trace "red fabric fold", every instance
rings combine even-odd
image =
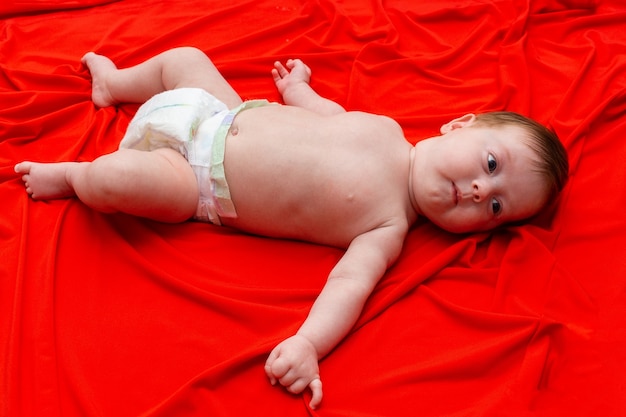
[[[626,259],[625,173],[626,101],[626,6],[616,0],[385,1],[333,0],[235,0],[230,2],[125,0],[115,2],[61,3],[52,10],[49,3],[6,3],[0,10],[0,186],[0,353],[0,416],[223,416],[258,415],[380,416],[625,415]],[[44,202],[30,200],[12,166],[21,160],[88,161],[115,149],[138,105],[99,109],[90,102],[90,78],[79,58],[90,49],[109,56],[121,67],[133,65],[167,49],[186,44],[204,50],[243,97],[279,100],[269,72],[275,60],[300,57],[313,69],[313,88],[350,109],[386,114],[399,120],[410,143],[435,135],[442,124],[465,113],[504,109],[521,112],[553,127],[569,150],[572,176],[558,202],[528,224],[476,235],[452,236],[423,221],[411,230],[401,257],[379,283],[351,334],[320,364],[325,396],[319,411],[308,410],[309,392],[297,397],[269,384],[262,367],[271,348],[298,328],[342,252],[335,248],[251,236],[197,222],[167,225],[123,215],[95,213],[75,199]]]

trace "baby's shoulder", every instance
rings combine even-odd
[[[381,144],[395,141],[401,143],[406,142],[403,131],[399,123],[392,118],[387,116],[357,111],[352,111],[345,114],[339,123],[348,128],[363,140],[368,140],[381,143]]]
[[[359,120],[363,122],[371,123],[376,124],[384,124],[400,128],[400,126],[394,119],[390,117],[385,115],[367,112],[361,111],[348,111],[342,114],[348,117],[356,119],[354,120]]]

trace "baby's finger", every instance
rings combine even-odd
[[[278,346],[271,351],[266,360],[265,366],[266,365],[272,365],[272,364],[280,355],[280,347]]]
[[[275,385],[277,383],[277,379],[274,376],[271,369],[271,365],[265,365],[264,369],[266,374],[270,381],[271,385]]]
[[[291,58],[289,67],[292,68],[300,65],[304,66],[304,64],[302,60],[298,59],[292,59]]]
[[[274,376],[280,379],[288,374],[292,367],[290,363],[284,358],[279,356],[271,365],[271,369]]]
[[[308,377],[300,375],[298,373],[294,368],[290,368],[283,377],[279,377],[279,381],[281,385],[285,387],[290,393],[298,394],[304,391],[309,385],[309,381]]]
[[[287,391],[293,394],[299,394],[304,391],[307,387],[305,380],[301,378],[294,374],[288,374],[283,378],[279,381],[283,387],[284,386]]]
[[[323,398],[322,383],[320,379],[316,377],[309,385],[309,389],[310,387],[312,393],[312,397],[309,405],[311,409],[316,409],[320,404]]]
[[[288,75],[290,73],[289,72],[285,66],[279,61],[275,61],[274,63],[274,67],[276,71],[276,72],[280,77],[284,77]]]
[[[277,377],[274,372],[273,365],[276,360],[280,354],[280,350],[276,348],[270,353],[267,359],[264,368],[266,374],[270,380],[271,385],[275,385],[277,382]]]

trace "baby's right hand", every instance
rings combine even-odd
[[[318,407],[322,399],[322,384],[319,375],[319,371],[317,353],[314,347],[309,340],[298,334],[287,339],[274,348],[267,360],[265,366],[265,371],[273,386],[278,382],[282,385],[290,392],[294,394],[299,394],[308,387],[312,393],[312,397],[310,403],[310,407],[314,409]]]
[[[309,85],[311,74],[310,68],[299,59],[289,59],[284,66],[280,61],[275,61],[272,71],[272,75],[277,88],[283,97],[287,91],[302,83]]]

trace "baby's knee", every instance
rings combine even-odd
[[[171,52],[177,55],[178,62],[183,62],[206,61],[210,61],[209,57],[201,50],[195,47],[186,46],[184,47],[179,47],[171,50]]]

